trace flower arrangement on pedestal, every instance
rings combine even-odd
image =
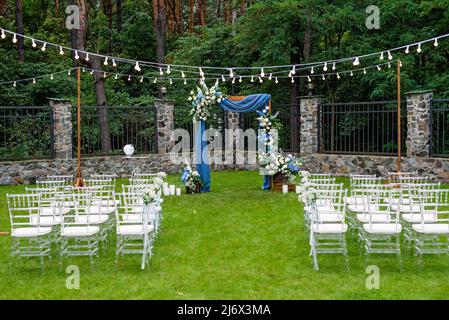
[[[209,89],[206,84],[202,82],[200,87],[196,87],[196,93],[192,90],[189,95],[188,99],[192,104],[192,108],[189,114],[195,119],[201,121],[206,121],[210,114],[210,109],[214,106],[220,104],[226,97],[218,90],[218,86],[214,86]]]
[[[256,112],[260,115],[257,119],[259,122],[259,128],[261,135],[261,140],[268,148],[272,148],[274,144],[275,138],[271,132],[272,129],[276,129],[273,122],[277,119],[278,113],[277,113],[273,115],[269,113],[269,108],[270,107],[266,106],[265,107],[262,111],[258,111]]]
[[[203,183],[201,179],[200,174],[195,170],[193,170],[188,162],[186,162],[182,171],[181,172],[181,179],[184,184],[186,188],[186,193],[189,194],[193,194],[200,193],[202,186],[203,188]]]
[[[302,164],[302,159],[295,157],[290,154],[286,156],[282,154],[271,153],[269,154],[259,154],[259,163],[261,167],[266,171],[268,175],[274,175],[279,174],[283,176],[283,182],[293,183],[295,179],[298,175]]]

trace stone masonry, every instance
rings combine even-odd
[[[430,136],[431,134],[430,129],[431,103],[433,95],[432,91],[426,91],[422,92],[411,92],[406,94],[407,102],[407,138],[406,142],[407,152],[407,157],[428,157],[430,152]]]
[[[71,110],[72,108],[71,104],[69,100],[57,99],[50,98],[50,106],[53,112],[53,142],[54,158],[58,160],[68,160],[72,158],[72,114]]]
[[[317,96],[308,96],[300,98],[300,147],[301,153],[306,154],[317,153],[318,135],[317,121],[318,113],[318,108],[321,101],[321,98]]]
[[[174,138],[172,134],[174,131],[174,102],[170,100],[160,99],[155,99],[156,110],[157,116],[157,132],[158,154],[166,154],[170,152],[175,143]]]

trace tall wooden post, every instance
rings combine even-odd
[[[81,168],[81,70],[79,66],[77,69],[77,177],[75,183],[75,187],[83,187],[84,185],[82,177]]]
[[[401,62],[399,59],[397,62],[397,99],[398,103],[397,114],[397,133],[398,147],[397,166],[397,172],[400,173],[401,169]]]

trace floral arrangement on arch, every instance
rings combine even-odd
[[[257,111],[257,112],[259,116],[257,119],[259,122],[259,129],[261,133],[261,140],[264,142],[265,146],[271,147],[274,145],[275,137],[271,134],[270,133],[273,128],[274,130],[273,122],[277,117],[279,112],[278,112],[274,115],[270,114],[269,110],[269,106],[265,106],[263,110],[261,111]]]
[[[196,93],[192,90],[187,100],[192,103],[192,108],[189,114],[195,119],[199,121],[206,121],[210,114],[210,110],[213,106],[218,105],[226,98],[218,89],[218,85],[215,85],[210,88],[208,88],[206,84],[202,82],[200,87],[196,87]]]
[[[286,156],[282,154],[278,153],[268,153],[264,154],[259,154],[259,163],[261,167],[266,171],[268,175],[273,175],[278,173],[283,175],[286,180],[290,183],[297,177],[300,171],[300,167],[302,166],[303,162],[301,158],[298,158],[290,154]]]
[[[198,170],[193,170],[188,162],[185,162],[184,167],[181,171],[181,179],[184,184],[186,188],[186,193],[189,194],[194,194],[199,193],[201,189],[203,186],[203,182],[200,175],[197,171]]]

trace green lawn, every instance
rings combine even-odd
[[[364,259],[359,253],[355,239],[349,238],[351,273],[346,272],[342,256],[319,256],[321,271],[315,273],[312,268],[307,237],[304,231],[302,209],[293,193],[286,195],[261,190],[261,178],[257,172],[213,172],[212,193],[193,196],[169,197],[165,199],[163,228],[155,244],[154,255],[149,269],[143,271],[139,269],[140,263],[139,257],[127,257],[126,264],[117,270],[114,264],[115,243],[110,243],[106,254],[102,255],[95,271],[91,270],[87,257],[65,259],[65,265],[74,264],[79,266],[81,273],[80,290],[66,290],[66,272],[58,270],[57,263],[47,264],[46,272],[42,274],[38,259],[23,260],[10,271],[9,264],[10,237],[0,237],[0,299],[6,299],[342,299],[447,299],[449,295],[449,258],[445,256],[426,256],[423,271],[418,271],[415,257],[405,256],[405,271],[400,273],[395,256],[373,258],[371,262],[380,268],[381,282],[379,290],[367,290],[365,284],[367,275],[364,268]],[[0,187],[0,230],[9,230],[9,220],[5,200],[5,193],[22,192],[24,187]],[[169,176],[169,180],[179,182],[177,176]]]

